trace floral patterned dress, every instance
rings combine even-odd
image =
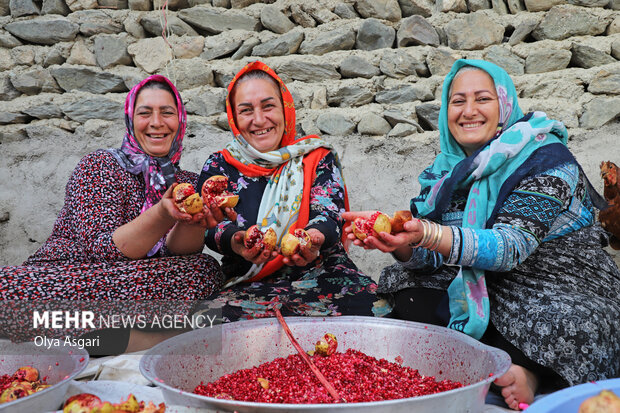
[[[348,256],[341,241],[343,221],[339,215],[344,209],[343,179],[336,165],[335,157],[330,153],[319,162],[311,194],[309,222],[305,229],[316,228],[326,236],[318,259],[305,267],[286,266],[258,282],[240,283],[224,289],[201,304],[199,311],[218,311],[225,322],[262,317],[274,315],[269,311],[277,306],[285,316],[323,316],[350,315],[383,316],[390,311],[385,300],[378,299],[375,293],[377,285],[373,280],[360,272]],[[238,215],[236,222],[224,221],[206,233],[205,242],[209,248],[223,255],[222,270],[227,278],[243,274],[253,265],[234,253],[231,248],[231,238],[236,231],[244,230],[256,223],[259,203],[268,181],[268,177],[249,178],[227,163],[221,153],[215,153],[206,161],[198,183],[199,189],[205,180],[214,175],[224,175],[229,178],[231,191],[239,196],[239,202],[235,208]]]
[[[221,285],[222,277],[217,261],[204,253],[184,256],[171,256],[164,245],[152,258],[133,260],[124,256],[111,239],[114,230],[138,216],[144,203],[145,193],[142,175],[136,176],[123,169],[108,151],[98,150],[84,157],[76,167],[66,187],[65,203],[55,223],[51,236],[23,265],[0,268],[0,335],[8,337],[15,341],[31,340],[35,335],[45,335],[50,338],[85,333],[74,329],[32,330],[32,313],[34,309],[60,311],[88,310],[103,315],[153,314],[156,306],[161,312],[186,315],[192,307],[193,300],[204,299]],[[195,173],[180,171],[176,175],[177,181],[195,183],[197,178]]]

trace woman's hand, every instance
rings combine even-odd
[[[207,205],[204,205],[203,210],[203,218],[204,220],[203,224],[208,228],[214,228],[218,223],[223,221],[227,219],[232,222],[236,222],[237,217],[237,213],[233,208],[227,207],[225,209],[215,206],[208,207]]]
[[[362,241],[358,239],[353,233],[352,228],[353,223],[344,229],[348,239],[352,240],[355,245],[360,246],[366,249],[377,249],[383,252],[392,252],[399,261],[407,261],[411,258],[412,250],[411,245],[419,244],[424,235],[424,226],[421,220],[415,218],[404,223],[403,227],[403,231],[396,234],[391,234],[383,231],[375,236],[368,236]],[[441,225],[437,228],[440,232],[437,245],[434,246],[433,251],[437,252],[447,257],[450,255],[452,244],[452,230],[447,226]],[[366,218],[371,216],[375,211],[353,211],[343,213],[342,216],[346,221],[354,221],[357,217]]]
[[[201,213],[193,215],[180,211],[175,204],[173,197],[173,190],[179,184],[175,182],[167,189],[162,198],[157,205],[163,218],[167,219],[171,219],[178,222],[190,223],[194,223],[202,220],[203,214]]]
[[[350,211],[342,214],[342,216],[346,221],[351,221],[351,225],[345,226],[345,231],[348,239],[352,240],[355,245],[368,249],[377,249],[383,252],[394,252],[399,258],[404,260],[411,256],[411,249],[410,244],[417,243],[422,239],[423,233],[423,228],[422,224],[417,218],[404,223],[403,231],[394,235],[383,231],[375,236],[369,236],[362,241],[357,238],[352,230],[353,221],[357,218],[361,218],[368,219],[375,211]]]
[[[170,240],[170,235],[176,232],[177,223],[190,222],[201,217],[194,218],[189,214],[183,213],[176,208],[172,196],[173,189],[177,184],[175,183],[168,188],[164,194],[161,200],[131,221],[119,227],[113,232],[112,237],[114,243],[121,252],[127,257],[131,259],[137,259],[144,258],[149,251],[162,237],[168,233],[167,242]],[[190,249],[186,248],[187,241],[174,241],[172,251],[181,254],[198,251],[198,247],[192,244]],[[178,239],[185,239],[185,237],[177,237]],[[168,232],[172,227],[172,231]],[[179,247],[176,246],[178,242]]]
[[[166,242],[170,251],[179,255],[195,253],[202,251],[204,244],[205,229],[214,228],[217,224],[227,218],[234,222],[237,217],[236,212],[230,208],[223,210],[218,207],[209,208],[203,205],[203,211],[193,215],[182,212],[177,208],[172,197],[172,190],[178,184],[174,183],[166,192],[158,204],[159,208],[163,215],[177,222],[168,234]]]
[[[278,256],[277,252],[271,251],[260,243],[249,249],[245,247],[244,238],[245,231],[238,231],[231,237],[231,247],[234,252],[242,257],[246,260],[258,265],[263,264]]]
[[[325,240],[325,235],[315,228],[311,228],[306,231],[310,237],[311,241],[311,246],[309,249],[306,245],[300,246],[300,251],[290,257],[284,257],[283,262],[285,265],[302,267],[307,265],[316,260],[320,253],[320,249]]]
[[[236,221],[237,215],[233,208],[227,208],[223,209],[215,206],[209,207],[204,204],[202,212],[193,215],[180,211],[176,206],[173,199],[172,194],[174,187],[178,185],[178,183],[173,183],[168,189],[159,203],[160,203],[165,215],[178,222],[191,225],[197,225],[205,229],[213,228],[220,222],[228,218],[232,222]]]
[[[422,224],[419,219],[414,219],[403,224],[403,231],[396,234],[391,234],[383,231],[376,236],[368,236],[364,241],[356,240],[360,243],[353,242],[368,249],[378,249],[383,252],[393,252],[400,249],[411,249],[410,244],[417,244],[422,238],[424,229]]]

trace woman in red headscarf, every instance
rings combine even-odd
[[[186,114],[181,97],[173,84],[165,76],[151,75],[130,90],[125,103],[126,132],[120,148],[96,151],[85,156],[75,168],[66,187],[65,203],[59,214],[50,237],[22,266],[0,267],[0,337],[5,336],[14,341],[30,341],[35,336],[77,339],[86,331],[78,328],[35,330],[33,311],[38,309],[40,316],[45,311],[88,311],[94,313],[94,331],[87,334],[93,345],[88,349],[103,355],[144,348],[168,336],[168,332],[147,334],[131,329],[124,323],[102,323],[113,319],[107,317],[146,317],[135,326],[148,330],[159,326],[151,316],[185,316],[193,306],[193,300],[206,298],[222,284],[222,276],[218,263],[213,257],[199,253],[189,254],[183,247],[169,248],[166,239],[175,237],[186,238],[188,234],[197,233],[200,238],[207,227],[224,218],[224,211],[206,209],[193,217],[177,210],[173,203],[171,192],[177,182],[196,183],[198,176],[179,167],[186,124]]]
[[[257,61],[249,64],[236,75],[229,85],[226,107],[233,138],[222,151],[212,154],[205,163],[198,184],[199,188],[210,176],[223,175],[229,178],[229,190],[239,196],[236,221],[225,220],[206,232],[205,243],[211,249],[223,255],[222,268],[226,278],[225,289],[202,305],[202,309],[222,309],[224,322],[266,316],[271,308],[279,307],[284,315],[383,315],[390,311],[375,295],[376,284],[368,277],[361,273],[350,259],[341,240],[343,223],[340,214],[348,209],[347,195],[337,154],[330,144],[315,135],[299,138],[295,137],[295,109],[291,93],[274,71],[262,62]],[[311,237],[311,248],[303,246],[298,253],[289,258],[260,245],[247,249],[242,238],[246,229],[256,224],[264,231],[270,227],[276,232],[279,246],[283,236],[299,228],[305,229]]]

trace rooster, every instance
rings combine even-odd
[[[599,213],[599,220],[604,229],[611,234],[610,239],[610,245],[613,249],[620,250],[620,172],[617,166],[612,162],[608,161],[601,163],[600,167],[601,173],[601,177],[604,181],[604,197],[607,201],[609,206]]]

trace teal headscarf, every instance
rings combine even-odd
[[[432,165],[420,175],[421,195],[410,202],[413,215],[440,221],[442,213],[447,207],[455,190],[469,190],[461,227],[478,229],[491,228],[497,211],[507,196],[520,180],[529,175],[542,172],[557,165],[574,159],[566,147],[568,135],[565,127],[561,122],[549,119],[540,111],[525,116],[518,105],[516,89],[509,75],[497,65],[481,60],[460,60],[455,62],[443,85],[442,102],[439,116],[440,152]],[[499,123],[497,133],[489,142],[468,157],[449,131],[447,116],[450,86],[458,70],[465,66],[471,66],[481,69],[490,75],[494,82],[499,104]],[[490,311],[484,270],[468,267],[462,267],[448,289],[451,318],[448,326],[478,339],[482,336],[488,326]]]

